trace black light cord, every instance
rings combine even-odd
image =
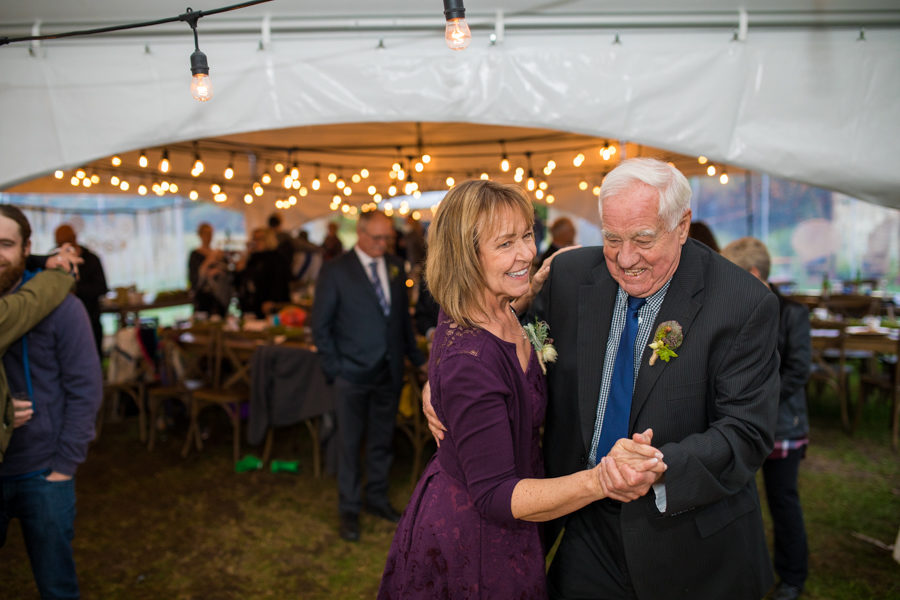
[[[86,30],[81,30],[61,33],[22,37],[16,38],[0,37],[0,46],[19,42],[48,40],[79,36],[85,36],[153,26],[179,21],[187,22],[195,32],[195,47],[196,45],[196,23],[202,17],[239,9],[271,1],[272,0],[253,0],[206,11],[193,11],[189,7],[185,13],[177,16],[150,21],[104,27]]]

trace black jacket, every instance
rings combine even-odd
[[[809,311],[805,306],[787,299],[779,294],[775,286],[771,286],[779,301],[780,307],[780,319],[778,337],[778,349],[781,361],[780,368],[781,383],[775,434],[775,440],[799,439],[807,435],[809,430],[806,393],[805,388],[809,376],[811,363],[811,347]]]

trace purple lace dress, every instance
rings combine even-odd
[[[459,328],[441,312],[435,335],[429,371],[432,405],[447,429],[444,440],[420,479],[405,510],[392,543],[378,595],[379,599],[519,599],[546,598],[544,557],[537,524],[513,519],[510,502],[513,489],[520,479],[544,476],[538,438],[546,406],[545,380],[534,350],[523,373],[514,346],[481,329]]]

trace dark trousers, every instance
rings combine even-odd
[[[800,461],[805,453],[805,448],[789,450],[787,457],[782,459],[768,459],[762,464],[766,495],[773,523],[774,537],[774,568],[781,580],[789,584],[802,588],[808,575],[808,551],[806,534],[798,492],[798,470]]]
[[[0,482],[0,546],[4,545],[9,521],[14,518],[19,519],[34,578],[42,599],[57,598],[79,598],[79,590],[71,543],[74,535],[75,502],[74,479],[56,482],[46,481],[44,474],[25,479]]]
[[[613,500],[603,500],[589,505],[574,514],[568,519],[562,539],[551,564],[548,576],[548,589],[550,598],[557,600],[627,600],[636,598],[625,562],[619,516],[621,504]]]
[[[335,381],[336,403],[335,407],[338,445],[338,468],[339,512],[358,514],[363,506],[360,452],[365,438],[366,503],[370,506],[386,506],[388,502],[388,478],[393,459],[393,435],[400,393],[392,384],[389,374],[381,380],[370,384],[355,384],[338,377]]]

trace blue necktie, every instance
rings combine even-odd
[[[381,285],[381,281],[378,274],[377,261],[373,261],[369,264],[372,277],[372,282],[380,305],[385,316],[389,314],[390,310],[390,306],[383,289]]]
[[[638,311],[645,302],[645,298],[636,298],[629,296],[625,324],[620,339],[615,359],[610,390],[608,395],[596,457],[597,462],[608,453],[617,440],[628,435],[628,431],[634,380],[634,348],[638,327]]]

